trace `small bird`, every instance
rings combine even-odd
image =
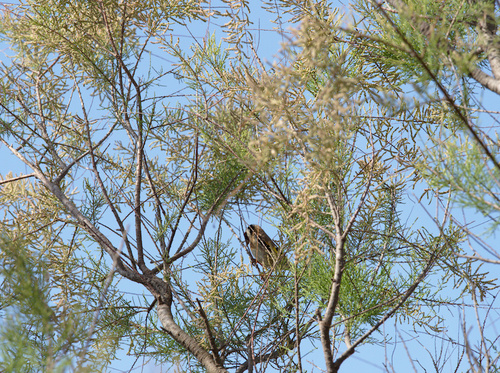
[[[271,268],[275,266],[276,261],[280,261],[279,265],[281,266],[282,262],[286,264],[286,258],[283,256],[281,251],[260,226],[251,223],[247,228],[244,234],[245,242],[249,247],[256,261],[263,266]]]

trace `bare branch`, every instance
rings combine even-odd
[[[22,175],[8,179],[2,180],[0,181],[0,185],[5,184],[12,182],[13,182],[27,178],[33,177],[36,176],[34,173],[29,173],[31,174]]]

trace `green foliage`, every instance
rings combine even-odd
[[[466,208],[472,208],[489,218],[492,233],[498,225],[498,215],[500,208],[498,201],[498,181],[500,177],[499,170],[491,164],[485,156],[481,148],[468,135],[461,138],[449,136],[445,141],[436,141],[436,147],[428,150],[424,161],[419,164],[422,173],[433,187],[444,192],[449,192],[457,204]],[[498,145],[491,141],[488,146],[494,153],[498,153]]]
[[[70,256],[66,263],[59,263],[60,258],[52,249],[40,252],[26,249],[30,246],[28,241],[17,240],[12,242],[4,235],[1,242],[1,275],[3,279],[1,344],[2,348],[2,370],[16,372],[42,371],[53,372],[65,371],[75,365],[81,367],[80,371],[91,371],[102,370],[113,358],[119,347],[119,341],[130,332],[130,321],[136,313],[114,288],[108,289],[103,298],[102,277],[106,278],[106,267],[96,261],[89,268],[84,260]],[[95,310],[101,310],[97,317]],[[95,334],[90,334],[93,327]],[[87,283],[82,284],[83,278]]]
[[[80,309],[73,309],[69,312],[64,312],[58,307],[53,305],[54,295],[53,280],[46,257],[32,253],[26,250],[22,241],[11,242],[3,235],[0,243],[1,249],[1,275],[3,279],[2,310],[3,325],[0,331],[1,349],[0,368],[6,372],[34,372],[38,371],[55,372],[60,372],[71,366],[78,357],[78,346],[84,336],[84,324],[83,317],[77,318]],[[95,360],[92,365],[96,367],[102,366],[100,362]]]
[[[455,53],[451,57],[455,66],[460,68],[464,72],[469,71],[478,61],[475,49],[477,45],[477,34],[470,26],[470,20],[482,13],[478,10],[479,2],[474,8],[470,2],[456,1],[449,1],[441,3],[433,1],[415,1],[406,2],[404,7],[386,8],[374,3],[362,1],[356,1],[354,8],[361,16],[365,15],[364,25],[369,30],[377,31],[372,34],[377,35],[366,42],[370,52],[367,56],[371,59],[378,59],[382,65],[390,69],[397,69],[402,75],[404,79],[396,84],[414,83],[416,78],[419,83],[425,84],[430,79],[429,72],[436,76],[448,77],[449,59],[443,59],[452,44]],[[371,48],[373,42],[378,48]],[[424,63],[429,70],[423,68]]]
[[[322,350],[351,353],[351,343],[384,343],[390,338],[382,332],[364,335],[390,315],[399,323],[435,337],[444,330],[439,307],[455,305],[463,296],[485,299],[497,283],[470,258],[460,258],[465,235],[454,219],[414,220],[402,206],[411,202],[409,191],[427,189],[430,201],[440,201],[439,193],[447,190],[458,205],[476,209],[496,222],[498,170],[482,144],[496,154],[499,140],[482,136],[483,144],[462,133],[474,116],[469,108],[475,91],[469,82],[454,84],[487,60],[473,19],[487,19],[489,7],[468,2],[405,1],[401,9],[359,0],[355,5],[360,21],[347,26],[345,16],[326,1],[272,3],[279,25],[285,15],[295,28],[281,35],[285,41],[275,63],[266,65],[257,53],[249,19],[250,2],[231,0],[223,11],[193,1],[108,1],[100,2],[30,1],[3,15],[0,33],[15,55],[2,66],[0,142],[34,173],[20,177],[12,172],[2,174],[0,205],[2,210],[1,273],[6,288],[1,298],[4,319],[1,369],[8,371],[63,371],[79,364],[84,372],[106,370],[119,348],[127,345],[129,354],[149,357],[186,371],[208,370],[195,351],[203,351],[226,367],[241,367],[242,361],[283,371],[298,371],[302,350],[331,339]],[[279,229],[277,241],[288,257],[289,267],[274,270],[249,267],[242,237],[249,216]],[[227,37],[219,41],[215,32],[189,46],[172,35],[176,24],[189,27],[194,19],[222,25]],[[153,295],[160,306],[169,306],[174,319],[157,320],[149,296],[130,297],[118,291],[115,270]],[[157,53],[174,60],[171,68],[163,68]],[[325,313],[335,315],[326,329],[321,327]]]

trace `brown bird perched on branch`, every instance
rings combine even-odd
[[[249,247],[256,261],[264,267],[273,268],[278,260],[278,266],[281,267],[286,266],[287,261],[282,252],[272,240],[260,226],[251,223],[247,228],[244,234],[245,242]]]

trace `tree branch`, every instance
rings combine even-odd
[[[422,282],[427,275],[434,264],[438,252],[434,251],[426,265],[420,274],[415,281],[412,286],[409,287],[397,305],[393,308],[387,313],[369,330],[351,345],[340,357],[336,359],[333,365],[333,372],[338,372],[341,364],[350,356],[355,352],[355,348],[363,342],[384,323],[388,319],[395,314],[413,293],[417,289],[418,285]]]
[[[179,343],[196,357],[196,358],[205,368],[208,373],[224,373],[228,371],[220,366],[210,354],[201,346],[197,340],[192,337],[183,330],[175,323],[171,310],[171,296],[170,299],[167,303],[159,302],[157,310],[158,316],[165,330],[173,339]]]

